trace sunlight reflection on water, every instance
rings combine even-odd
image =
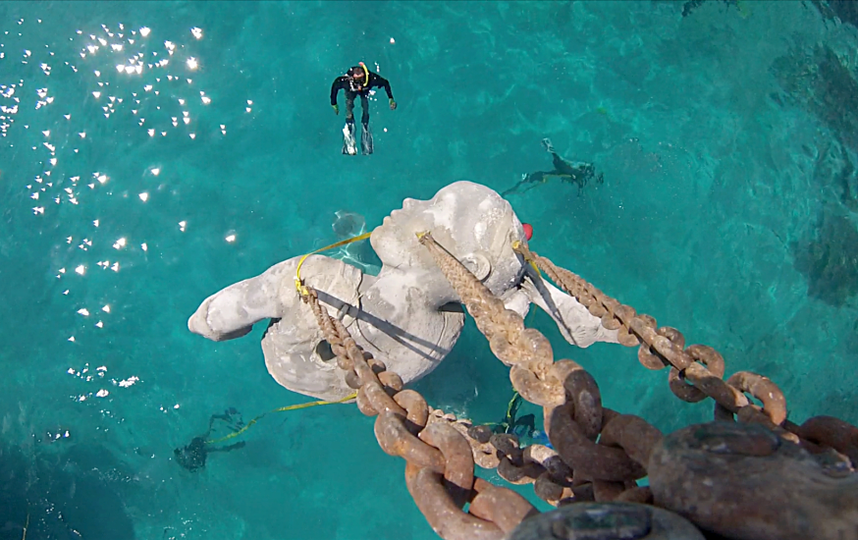
[[[140,382],[139,374],[127,373],[109,378],[110,358],[99,358],[98,337],[115,322],[123,320],[123,301],[116,292],[130,285],[100,277],[101,272],[117,274],[147,263],[149,254],[160,258],[165,236],[188,231],[189,223],[185,215],[174,215],[168,230],[129,226],[155,208],[160,212],[179,171],[168,170],[169,159],[140,163],[129,157],[133,149],[150,145],[148,156],[168,155],[178,136],[194,142],[202,131],[208,137],[227,137],[227,120],[201,124],[199,120],[204,108],[219,106],[206,87],[194,78],[205,70],[204,29],[194,25],[181,35],[163,35],[155,25],[130,28],[124,24],[97,24],[65,36],[53,36],[54,43],[36,45],[28,33],[44,36],[43,20],[22,18],[14,21],[15,30],[5,30],[0,45],[0,60],[6,67],[0,76],[0,132],[7,147],[32,168],[33,174],[26,177],[24,166],[4,173],[2,179],[22,186],[31,202],[31,213],[66,249],[54,248],[51,272],[58,282],[62,305],[77,317],[67,334],[55,337],[83,350],[69,357],[78,359],[66,366],[67,372],[87,383],[86,388],[69,397],[78,403],[102,397],[112,401],[116,392]],[[117,213],[115,198],[136,200],[138,204]],[[239,237],[233,228],[221,235],[222,242],[233,245]],[[253,112],[251,98],[239,104],[247,115]],[[160,407],[165,412],[179,407],[171,402]]]

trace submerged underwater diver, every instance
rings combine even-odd
[[[515,392],[509,403],[503,420],[493,425],[493,433],[501,433],[514,434],[520,437],[530,437],[535,430],[535,416],[532,414],[528,414],[521,417],[517,417],[518,412],[523,400],[519,392]]]
[[[224,414],[215,414],[211,416],[208,430],[203,434],[193,438],[189,444],[183,447],[174,449],[174,456],[178,464],[189,471],[193,472],[204,467],[209,453],[218,452],[225,452],[244,447],[244,441],[221,447],[215,447],[209,438],[214,428],[214,420],[220,420],[226,423],[229,428],[236,432],[244,426],[240,413],[233,408],[224,410]],[[233,418],[237,416],[237,421]]]
[[[368,96],[372,88],[383,87],[388,97],[390,110],[395,110],[397,105],[393,97],[389,82],[376,73],[369,71],[364,63],[360,62],[358,66],[351,67],[346,74],[335,79],[331,88],[331,105],[338,116],[339,108],[337,102],[337,97],[340,89],[344,90],[346,99],[346,123],[343,129],[344,141],[342,153],[348,155],[356,155],[357,151],[355,139],[354,112],[354,101],[356,96],[360,96],[362,112],[361,150],[364,155],[373,154],[372,134],[369,125],[369,105]]]
[[[500,422],[487,424],[492,427],[492,432],[496,434],[512,434],[516,436],[522,445],[541,444],[553,448],[545,432],[535,428],[535,414],[528,414],[518,417],[518,411],[524,400],[518,392],[514,392],[513,396],[509,403],[504,419]]]
[[[552,154],[554,170],[545,172],[540,171],[522,175],[521,181],[511,188],[503,192],[501,196],[517,193],[520,186],[527,184],[533,184],[521,191],[523,193],[538,184],[546,182],[549,177],[559,177],[562,181],[577,184],[580,196],[585,185],[591,180],[595,179],[597,183],[602,184],[604,180],[602,172],[597,174],[593,164],[584,162],[571,162],[564,159],[555,152],[550,139],[545,138],[540,142],[546,151]]]

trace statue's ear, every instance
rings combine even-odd
[[[492,268],[491,263],[488,258],[482,252],[476,252],[465,255],[461,260],[462,264],[481,281],[483,281],[490,275]]]

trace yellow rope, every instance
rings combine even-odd
[[[296,289],[302,297],[307,296],[308,292],[307,288],[303,285],[303,281],[300,276],[300,271],[304,262],[310,255],[322,252],[331,249],[369,238],[372,232],[368,232],[361,235],[341,241],[335,243],[313,251],[302,256],[296,269],[295,282]]]
[[[536,263],[531,257],[524,256],[526,262],[529,263],[532,268],[536,271],[537,275],[541,275],[541,272]],[[516,250],[521,246],[521,242],[519,240],[515,240],[512,245],[513,249]]]
[[[278,408],[259,415],[251,420],[250,422],[238,431],[217,439],[206,441],[206,444],[215,444],[235,437],[241,434],[263,417],[268,414],[287,411],[297,410],[317,406],[324,405],[339,404],[356,398],[357,394],[356,392],[339,400],[333,401],[316,401]]]

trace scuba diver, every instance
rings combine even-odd
[[[518,192],[518,188],[525,184],[533,184],[520,192],[522,193],[541,183],[545,183],[549,177],[558,177],[563,181],[578,185],[578,194],[581,194],[585,185],[591,180],[595,179],[597,183],[602,184],[604,180],[602,172],[597,174],[593,164],[584,162],[571,162],[564,159],[555,152],[550,139],[545,138],[540,142],[546,151],[552,154],[554,170],[545,172],[540,171],[522,175],[521,181],[511,188],[503,192],[501,196]]]
[[[336,401],[315,401],[282,407],[258,415],[246,423],[242,420],[242,414],[233,407],[226,409],[223,414],[214,414],[210,417],[208,430],[201,435],[194,437],[188,445],[174,449],[174,456],[177,463],[182,467],[192,472],[204,468],[208,455],[215,452],[228,452],[245,446],[244,440],[227,446],[214,446],[242,434],[268,414],[303,409],[323,405],[339,404],[356,398],[357,392]],[[220,421],[228,429],[228,433],[219,437],[212,439],[212,434],[216,427],[215,421]]]
[[[395,110],[397,105],[393,97],[389,82],[376,73],[369,71],[364,63],[360,62],[358,66],[351,67],[346,74],[335,79],[331,88],[331,105],[338,116],[339,108],[337,102],[337,97],[340,89],[344,89],[346,100],[346,123],[343,129],[344,141],[342,153],[348,155],[356,155],[357,151],[355,139],[354,112],[354,98],[360,95],[362,112],[361,150],[364,155],[373,154],[373,140],[369,125],[369,107],[368,96],[372,88],[383,87],[389,99],[389,106],[391,110]]]
[[[234,434],[244,429],[244,425],[240,413],[234,408],[229,408],[222,414],[215,414],[210,417],[208,430],[204,434],[194,437],[189,444],[183,447],[174,449],[174,456],[177,463],[187,470],[193,472],[204,468],[209,453],[218,452],[226,452],[244,447],[244,441],[221,447],[215,447],[213,443],[229,438],[229,436],[213,441],[209,439],[215,428],[215,421],[220,419]]]
[[[536,430],[535,427],[535,416],[532,414],[528,414],[521,417],[517,417],[519,409],[523,401],[522,397],[518,392],[514,392],[513,396],[509,403],[503,420],[493,424],[493,433],[502,433],[513,434],[521,438],[530,438]]]
[[[522,396],[515,390],[513,396],[508,405],[504,418],[500,422],[485,424],[491,427],[492,432],[496,434],[511,434],[517,437],[522,447],[533,444],[540,444],[552,448],[553,447],[545,432],[535,428],[535,414],[527,414],[520,417],[518,415],[519,409],[523,402]]]

